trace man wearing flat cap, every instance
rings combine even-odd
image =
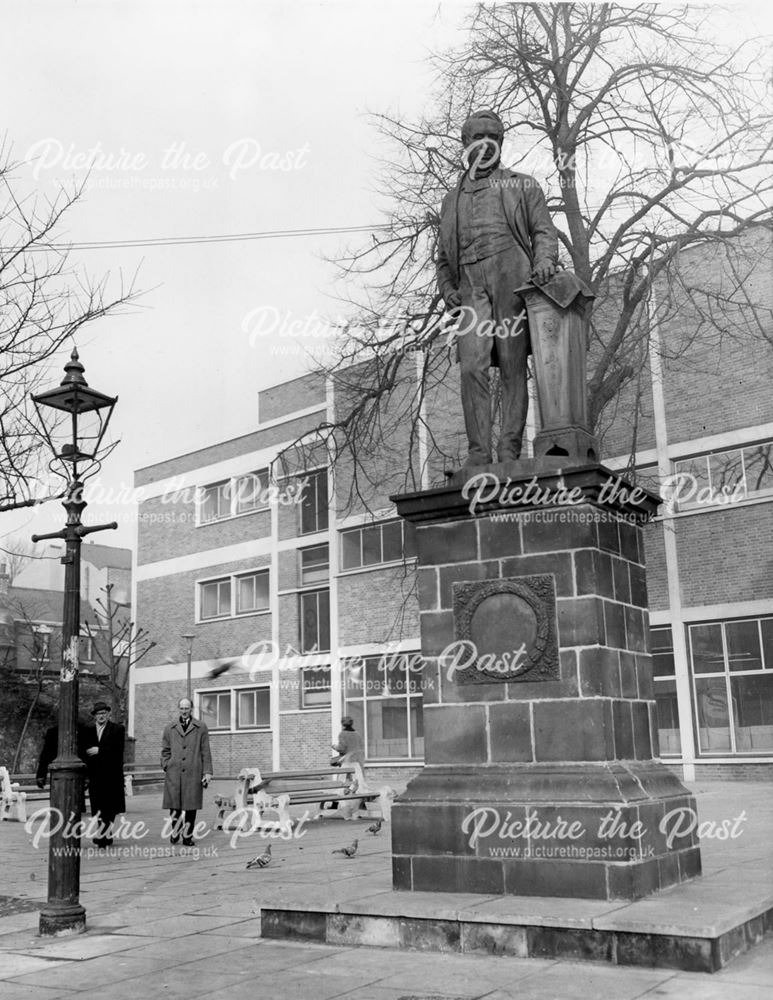
[[[463,124],[462,138],[467,164],[457,184],[444,198],[441,211],[437,265],[438,286],[448,309],[459,311],[458,343],[462,401],[469,451],[465,468],[486,465],[492,461],[491,401],[488,369],[493,364],[499,366],[502,389],[501,433],[496,454],[500,462],[519,459],[528,408],[527,380],[528,332],[523,301],[513,290],[531,282],[541,285],[549,281],[556,271],[557,237],[541,187],[532,177],[502,168],[499,161],[505,126],[493,110],[473,113]]]
[[[86,727],[84,734],[85,756],[88,771],[89,793],[92,815],[98,819],[97,834],[93,841],[98,848],[105,848],[112,844],[112,825],[117,815],[125,811],[124,782],[123,767],[125,732],[124,727],[109,720],[111,706],[103,701],[97,701],[92,708],[93,725]]]

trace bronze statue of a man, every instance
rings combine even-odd
[[[466,120],[460,133],[468,162],[456,186],[444,198],[441,211],[437,272],[438,285],[447,308],[460,310],[462,320],[458,340],[462,401],[469,451],[466,467],[484,465],[492,462],[491,405],[488,368],[493,364],[499,365],[503,393],[501,431],[497,454],[499,461],[519,459],[528,407],[527,381],[528,331],[523,300],[514,291],[530,281],[540,285],[550,281],[556,270],[557,238],[541,187],[532,177],[500,167],[500,155],[505,126],[493,111],[478,111]]]

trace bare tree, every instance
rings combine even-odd
[[[85,620],[82,626],[82,634],[90,640],[95,663],[100,665],[103,669],[95,671],[94,680],[107,691],[111,701],[114,720],[122,722],[126,719],[128,686],[132,668],[156,645],[144,628],[138,626],[127,616],[124,605],[117,603],[112,596],[114,584],[108,583],[101,590],[105,596],[97,598],[93,621]]]
[[[11,536],[0,549],[0,562],[4,563],[9,577],[9,584],[12,584],[18,575],[35,556],[35,545],[22,536]]]
[[[665,348],[674,356],[702,335],[748,336],[755,323],[770,335],[770,310],[751,310],[743,287],[760,263],[759,252],[739,238],[771,225],[773,137],[768,60],[754,41],[730,51],[716,41],[711,8],[519,3],[478,6],[470,16],[468,39],[461,49],[435,58],[441,81],[431,111],[414,123],[379,114],[375,124],[389,148],[378,185],[390,204],[384,226],[340,263],[352,316],[335,361],[325,368],[340,392],[336,417],[317,428],[315,441],[327,436],[334,454],[354,459],[341,501],[364,501],[380,481],[384,455],[393,447],[399,452],[405,487],[415,486],[427,454],[453,458],[459,441],[445,434],[444,418],[427,419],[427,402],[437,403],[453,374],[453,359],[445,346],[450,324],[436,289],[434,269],[440,199],[458,177],[460,123],[477,107],[493,107],[507,125],[502,162],[537,177],[546,188],[564,261],[595,292],[596,304],[589,342],[589,411],[597,430],[624,387],[634,386],[647,362],[652,319],[665,320],[687,304],[697,319]],[[707,281],[691,250],[725,254],[730,262],[722,288]],[[348,291],[355,283],[362,290],[356,302]]]
[[[34,195],[20,196],[17,167],[6,144],[0,144],[0,377],[4,389],[0,410],[0,511],[28,506],[62,495],[60,491],[47,488],[45,457],[41,451],[41,436],[30,415],[30,394],[41,389],[51,377],[48,362],[83,326],[134,300],[133,281],[126,288],[121,281],[114,297],[108,294],[109,275],[95,283],[70,264],[68,252],[57,242],[65,214],[82,195],[83,185],[68,191],[63,189],[51,200]]]

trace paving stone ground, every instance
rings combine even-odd
[[[141,839],[124,837],[107,853],[83,845],[80,898],[87,911],[87,933],[74,937],[47,939],[37,936],[38,910],[47,893],[48,842],[16,822],[0,823],[0,995],[5,1000],[43,1000],[70,997],[80,1000],[141,1000],[158,997],[225,998],[275,997],[284,1000],[468,1000],[472,998],[534,1000],[633,1000],[638,997],[689,1000],[768,1000],[773,983],[773,937],[713,975],[573,962],[340,947],[261,939],[260,903],[290,891],[321,899],[345,889],[354,895],[390,890],[389,830],[374,838],[363,833],[366,824],[329,820],[307,826],[305,835],[293,841],[272,841],[273,862],[267,869],[248,871],[245,862],[265,848],[266,841],[255,834],[240,839],[212,829],[216,812],[210,803],[200,816],[210,829],[193,850],[174,849],[161,839],[160,795],[130,798],[126,818],[130,824],[144,823],[147,833]],[[702,783],[694,787],[700,816],[731,819],[746,811],[741,836],[731,840],[706,837],[702,842],[705,869],[727,882],[728,897],[744,895],[744,879],[773,881],[773,787],[749,783]],[[358,834],[361,847],[352,861],[330,852],[349,843]]]

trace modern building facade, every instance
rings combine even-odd
[[[313,374],[259,392],[255,431],[137,471],[134,483],[141,495],[134,600],[138,621],[158,644],[134,671],[130,709],[138,762],[156,761],[161,732],[186,690],[188,669],[183,635],[194,635],[190,670],[195,712],[210,726],[216,773],[230,776],[249,763],[278,770],[326,763],[345,713],[365,737],[368,767],[406,781],[422,762],[421,664],[416,591],[422,580],[414,561],[412,531],[397,518],[388,496],[401,488],[406,455],[417,450],[421,475],[415,489],[443,483],[443,464],[433,445],[442,436],[447,451],[464,440],[453,365],[447,382],[423,401],[427,427],[438,429],[415,442],[400,419],[391,420],[384,450],[368,459],[368,505],[352,505],[352,467],[342,456],[331,466],[325,446],[298,450],[293,444],[336,416],[341,403],[332,380]],[[642,368],[605,414],[601,430],[603,463],[659,490],[666,501],[646,530],[651,636],[662,757],[683,775],[758,777],[773,772],[773,336],[770,233],[762,229],[747,240],[737,258],[707,251],[686,258],[681,273],[687,283],[691,269],[710,270],[725,308],[687,296],[680,309],[660,309],[657,298],[672,295],[674,289],[653,287]]]

